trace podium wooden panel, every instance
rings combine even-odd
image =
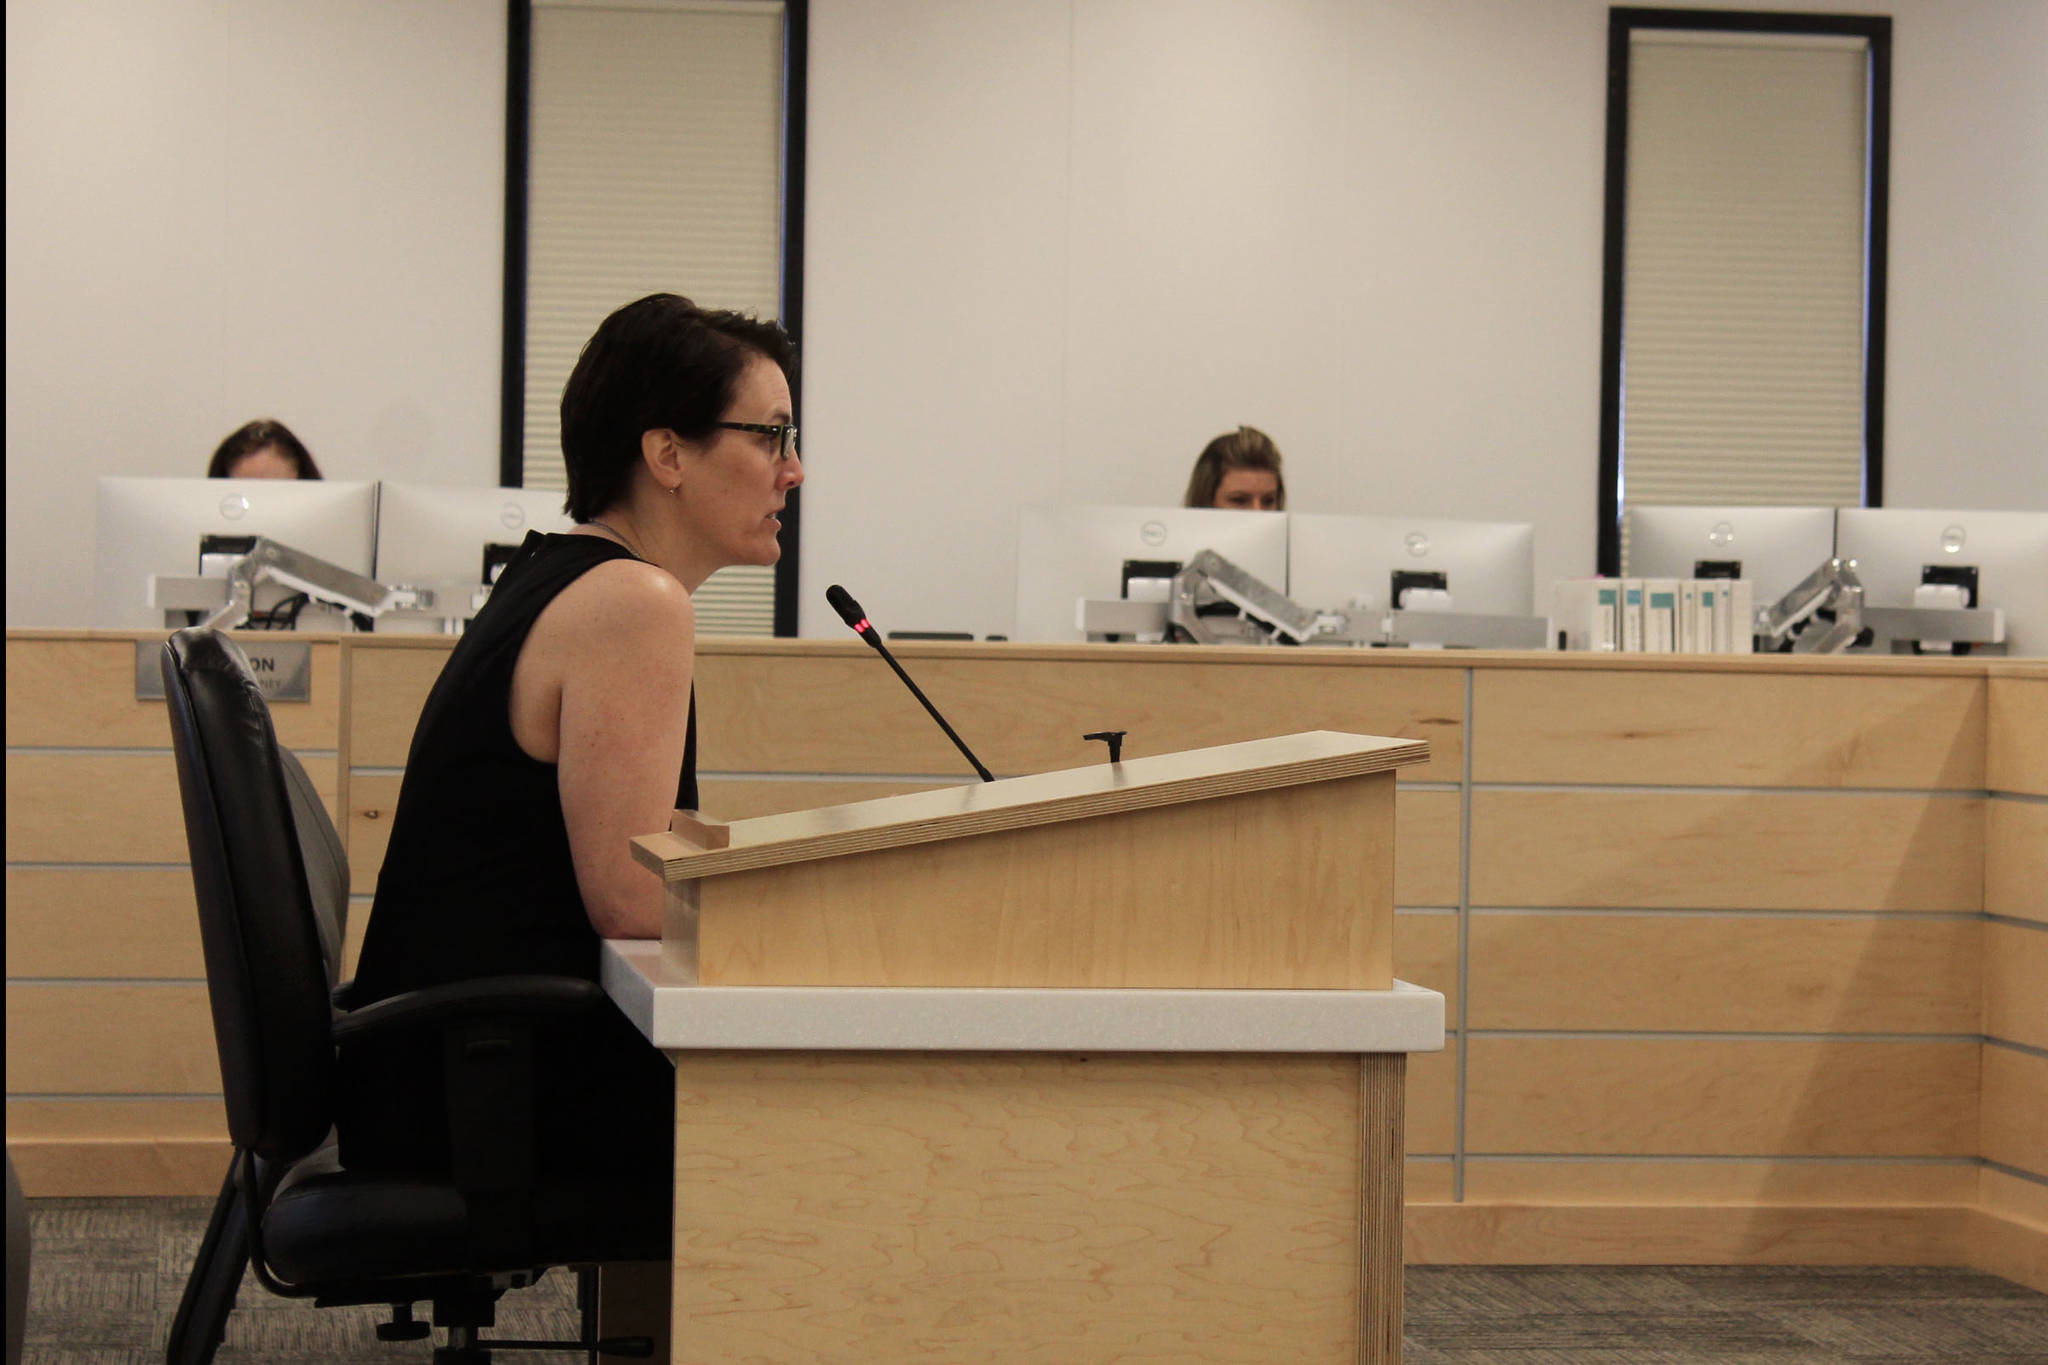
[[[1391,982],[1394,771],[1427,758],[1426,743],[1313,732],[720,825],[728,846],[710,849],[676,831],[635,839],[635,855],[665,878],[670,892],[663,940],[678,967],[708,985],[859,985],[948,987],[1386,989]]]
[[[1442,1045],[1442,997],[1395,986],[1391,973],[1395,769],[1427,760],[1423,742],[1315,732],[712,826],[683,813],[669,832],[635,839],[635,852],[670,888],[660,972],[699,1005],[731,999],[810,1014],[826,1043],[748,1048],[666,1041],[649,1004],[644,1025],[678,1067],[674,1336],[680,1360],[1081,1362],[1126,1359],[1132,1350],[1188,1362],[1386,1362],[1400,1359],[1404,1048],[1302,1033],[1302,1010],[1427,1003],[1432,1031],[1418,1051]],[[1101,1028],[1061,1029],[1083,1000],[1114,1003]]]

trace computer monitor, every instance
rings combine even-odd
[[[506,547],[517,548],[529,531],[566,532],[575,524],[563,511],[561,490],[409,484],[385,481],[379,485],[375,577],[383,583],[475,589],[487,582],[486,561],[500,561]]]
[[[1441,519],[1289,513],[1289,596],[1301,606],[1316,609],[1386,610],[1399,605],[1394,596],[1395,575],[1402,575],[1402,586],[1435,586],[1439,574],[1456,613],[1533,616],[1534,531],[1531,523],[1498,523]]]
[[[1184,563],[1203,549],[1212,550],[1280,592],[1286,590],[1288,554],[1288,517],[1278,513],[1169,507],[1099,506],[1027,507],[1020,514],[1014,639],[1022,641],[1080,641],[1086,638],[1077,621],[1077,602],[1086,599],[1110,599],[1122,597],[1126,561]]]
[[[166,613],[147,604],[150,575],[198,575],[201,539],[208,535],[263,536],[365,576],[372,572],[376,525],[376,485],[371,482],[257,479],[162,478],[102,476],[97,481],[94,626],[108,628],[161,629],[166,625]]]
[[[1629,506],[1628,514],[1627,560],[1623,570],[1627,577],[1685,579],[1707,577],[1731,577],[1752,580],[1754,605],[1762,607],[1774,604],[1835,554],[1836,513],[1834,508],[1767,506]]]
[[[1868,606],[1913,607],[1915,589],[1926,581],[1975,580],[1975,607],[2003,609],[2006,615],[2006,652],[2011,655],[2048,656],[2048,512],[1843,508],[1837,522],[1837,554],[1855,561]]]

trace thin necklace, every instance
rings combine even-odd
[[[587,524],[602,530],[618,540],[621,544],[634,558],[643,562],[648,562],[623,532],[598,519],[591,519]]]

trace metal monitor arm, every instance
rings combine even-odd
[[[1864,589],[1852,560],[1832,558],[1823,563],[1774,604],[1758,609],[1755,630],[1762,652],[1777,652],[1789,641],[1793,653],[1840,653],[1856,642],[1863,628]],[[1821,618],[1825,612],[1832,620]]]
[[[1542,649],[1548,644],[1545,618],[1401,610],[1317,610],[1304,607],[1214,551],[1204,550],[1194,555],[1170,581],[1165,602],[1115,599],[1082,601],[1077,624],[1090,638],[1161,635],[1202,644],[1301,644],[1371,646],[1441,645],[1480,648]]]
[[[1239,643],[1262,638],[1247,632],[1244,622],[1252,622],[1270,633],[1263,638],[1284,637],[1299,645],[1316,634],[1317,613],[1303,608],[1242,568],[1209,549],[1198,552],[1172,580],[1166,614],[1169,627],[1197,643]],[[1237,609],[1243,619],[1202,615],[1198,609],[1202,598],[1219,599]]]
[[[435,593],[421,588],[387,585],[283,544],[259,537],[250,551],[235,562],[228,574],[228,601],[208,617],[205,624],[211,627],[244,625],[252,608],[255,590],[262,583],[272,583],[306,595],[310,600],[373,619],[393,610],[432,608]]]

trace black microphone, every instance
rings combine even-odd
[[[835,584],[828,587],[826,594],[828,602],[852,630],[878,652],[973,767],[983,782],[994,782],[995,778],[973,753],[906,672],[886,647],[880,635],[859,605],[842,586]]]

